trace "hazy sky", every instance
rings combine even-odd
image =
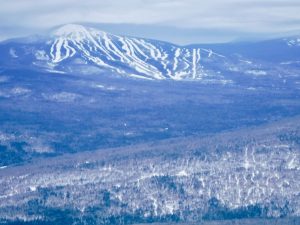
[[[105,24],[107,29],[116,30],[123,28],[119,26],[114,26],[110,27],[106,24],[135,24],[133,28],[127,25],[123,32],[127,32],[131,34],[140,33],[140,36],[161,37],[162,39],[184,43],[194,42],[198,40],[206,42],[215,41],[226,41],[232,39],[243,39],[249,37],[259,37],[276,35],[300,33],[300,0],[85,0],[83,1],[75,0],[0,0],[0,40],[14,36],[26,35],[30,33],[37,33],[41,31],[61,24],[81,22],[100,23]]]

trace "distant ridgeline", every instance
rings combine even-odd
[[[98,73],[111,73],[124,77],[147,79],[195,80],[212,83],[230,83],[237,81],[233,75],[242,75],[246,77],[275,76],[285,76],[290,75],[299,69],[300,55],[300,38],[293,37],[254,43],[234,43],[230,44],[177,46],[169,43],[154,40],[116,35],[111,34],[92,28],[74,24],[68,24],[54,30],[49,34],[40,37],[36,36],[23,39],[11,40],[0,43],[0,65],[4,67],[30,67],[42,71],[48,71],[54,73],[79,73],[83,74]]]

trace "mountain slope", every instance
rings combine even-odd
[[[23,41],[15,43],[10,42],[1,47],[2,52],[0,62],[5,65],[13,62],[28,64],[29,58],[33,65],[50,70],[57,70],[63,72],[89,72],[91,67],[111,72],[125,76],[150,79],[172,79],[176,80],[187,79],[201,79],[209,74],[212,74],[209,68],[204,68],[201,64],[202,59],[211,59],[216,62],[217,61],[223,62],[225,57],[215,53],[211,50],[198,48],[182,47],[163,42],[138,38],[118,36],[107,33],[91,28],[87,28],[80,25],[70,24],[54,30],[46,37]]]
[[[103,73],[119,75],[127,77],[150,79],[197,80],[208,82],[228,83],[239,82],[234,76],[256,77],[263,75],[275,76],[280,75],[285,77],[297,72],[300,59],[299,44],[297,37],[252,43],[233,43],[217,45],[202,45],[180,46],[164,42],[139,38],[114,35],[96,29],[74,24],[69,24],[57,28],[45,36],[38,36],[15,40],[10,40],[0,44],[0,67],[5,68],[31,68],[37,70],[59,73],[65,73],[98,74]]]
[[[56,30],[54,34],[55,40],[51,47],[50,55],[53,62],[58,63],[73,57],[78,57],[94,63],[99,66],[106,69],[110,69],[121,74],[125,74],[129,72],[130,76],[134,76],[147,78],[164,79],[167,77],[174,79],[180,79],[185,77],[198,78],[204,75],[199,66],[200,54],[201,49],[187,49],[174,46],[159,42],[155,43],[142,39],[122,37],[105,33],[91,28],[87,28],[77,25],[67,25]]]

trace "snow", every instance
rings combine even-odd
[[[151,44],[144,41],[145,40],[140,40],[140,43],[145,49],[149,51],[151,56],[154,60],[158,60],[160,55],[160,54],[159,50],[155,49],[157,48]],[[158,53],[158,55],[155,54]]]
[[[199,63],[201,59],[201,49],[197,49],[197,63]]]
[[[282,62],[279,64],[283,65],[287,65],[296,64],[300,64],[300,61],[285,61],[287,62]]]
[[[85,38],[87,31],[85,27],[81,25],[75,24],[68,24],[59,28],[53,33],[55,36],[62,37],[72,37],[70,38],[75,39],[79,40]]]
[[[208,55],[209,58],[213,56],[214,55],[221,58],[225,58],[225,56],[212,51],[211,49],[201,49],[209,54]]]
[[[61,27],[53,32],[53,39],[49,54],[51,62],[55,65],[52,69],[57,70],[55,67],[66,60],[75,57],[83,59],[87,64],[91,63],[102,69],[107,69],[118,74],[143,79],[155,79],[160,80],[170,78],[175,80],[192,79],[202,79],[203,73],[198,71],[204,69],[201,63],[201,50],[205,51],[209,54],[203,57],[221,56],[211,50],[196,48],[180,47],[171,45],[166,47],[162,43],[139,38],[134,38],[114,35],[91,28],[86,28],[82,25],[70,24]],[[37,57],[41,60],[47,60],[46,55],[40,52]],[[171,60],[170,56],[175,56]]]
[[[212,50],[209,50],[208,55],[209,59],[211,57],[213,53]]]
[[[177,175],[179,177],[187,177],[188,175],[188,173],[184,170],[182,170],[178,172]]]
[[[247,171],[249,169],[251,165],[250,164],[248,157],[248,147],[245,148],[245,152],[244,161],[245,159],[244,163],[244,167]]]
[[[291,47],[295,47],[293,46],[299,47],[300,45],[300,38],[295,38],[293,39],[287,40],[287,45]]]
[[[81,96],[77,94],[68,92],[61,92],[59,93],[55,93],[51,95],[42,94],[43,97],[47,100],[56,102],[67,103],[73,102],[80,98]]]
[[[248,64],[252,64],[252,62],[248,60],[238,60],[241,62]]]
[[[197,70],[197,50],[195,49],[193,49],[193,78],[195,79],[196,78]]]
[[[259,76],[263,76],[267,75],[267,72],[262,70],[247,70],[246,73],[252,75]]]
[[[297,157],[297,155],[294,155],[292,159],[289,161],[288,165],[288,169],[292,170],[290,169],[296,169],[297,167],[296,161]]]
[[[127,53],[132,60],[131,62],[137,71],[143,74],[148,74],[152,72],[153,71],[151,70],[156,70],[156,68],[154,68],[150,65],[146,63],[137,56],[135,51],[133,47],[130,42],[126,39],[122,38],[123,39],[120,39],[123,44],[123,50],[124,48],[127,52]],[[160,79],[160,76],[156,75],[154,76],[158,79]],[[154,72],[156,73],[154,74],[158,74],[160,73],[158,70]]]
[[[66,74],[66,72],[57,70],[49,69],[44,70],[51,73],[60,74]]]
[[[42,50],[38,50],[35,52],[35,56],[37,60],[48,61],[49,60],[49,56],[47,55],[46,51]]]
[[[28,187],[31,189],[29,190],[33,192],[37,190],[37,187],[33,186]]]
[[[144,57],[145,57],[146,62],[149,58],[141,49],[138,45],[136,42],[135,44],[136,40],[137,39],[129,40],[128,38],[128,42],[131,44],[132,44],[139,54],[140,54]]]
[[[175,71],[177,69],[178,65],[178,58],[180,55],[181,49],[179,48],[177,48],[175,52],[174,63],[173,70]]]
[[[12,48],[10,48],[9,53],[12,58],[18,58],[18,55],[16,54],[16,50]]]
[[[146,77],[141,75],[133,74],[129,74],[130,77],[136,78],[150,80],[154,80],[152,78]]]
[[[120,57],[121,62],[128,62],[130,61],[117,47],[112,40],[107,37],[107,35],[103,35],[105,36],[103,37],[105,42],[105,44],[109,51],[114,53],[116,56]]]
[[[66,58],[68,57],[62,57],[61,54],[61,50],[63,43],[64,40],[61,38],[59,38],[56,43],[55,48],[56,46],[56,50],[54,56],[55,54],[53,61],[55,63],[57,63],[61,61]]]
[[[10,93],[14,95],[20,95],[27,94],[31,92],[31,90],[26,88],[20,87],[16,87],[12,89],[11,89]]]

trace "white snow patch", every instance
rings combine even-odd
[[[66,72],[57,70],[50,69],[46,69],[47,72],[59,74],[66,74]]]
[[[195,49],[193,49],[193,77],[195,80],[197,73],[197,50]]]
[[[177,204],[173,201],[168,201],[165,203],[166,213],[171,214],[175,213],[173,212],[178,209]]]
[[[53,34],[56,36],[65,37],[71,37],[76,39],[80,39],[84,38],[87,32],[86,28],[84,26],[76,24],[68,24],[61,27],[55,31],[54,32]]]
[[[296,64],[300,64],[300,61],[285,61],[287,62],[282,62],[279,64],[283,65],[287,65]]]
[[[238,67],[234,67],[232,66],[228,68],[229,70],[230,71],[235,72],[239,72],[239,68]]]
[[[262,70],[247,70],[246,73],[249,74],[257,76],[263,76],[267,75],[267,72]]]
[[[298,47],[300,46],[300,38],[294,38],[296,39],[292,39],[287,41],[287,45],[291,47],[295,46]]]
[[[239,61],[247,64],[252,64],[252,62],[248,60],[241,60]]]
[[[29,190],[33,192],[37,190],[37,187],[33,186],[28,187],[31,189]]]
[[[52,101],[64,103],[70,103],[75,101],[81,97],[80,95],[74,93],[66,92],[60,92],[62,93],[48,94],[42,94],[45,99]]]
[[[49,59],[49,56],[47,54],[44,50],[38,50],[35,52],[35,56],[37,60],[46,61],[50,60]]]
[[[289,162],[287,167],[289,167],[287,168],[291,170],[292,169],[296,169],[297,167],[297,162],[296,164],[297,157],[295,154],[293,157]]]
[[[178,58],[180,55],[181,49],[179,48],[177,48],[175,52],[174,63],[173,70],[175,71],[177,69],[178,65]]]
[[[141,79],[152,80],[154,79],[152,78],[146,77],[141,75],[133,74],[129,74],[130,77]]]
[[[187,177],[188,175],[188,173],[184,170],[182,170],[178,172],[177,175],[179,177]]]
[[[17,87],[13,88],[10,92],[11,94],[16,95],[22,95],[30,93],[32,91],[29,89],[20,87]]]
[[[18,58],[18,54],[17,56],[16,51],[14,48],[10,48],[9,51],[10,56],[14,58]]]
[[[225,56],[212,51],[211,49],[201,49],[204,51],[208,53],[208,57],[212,57],[213,55],[223,58],[227,58]]]

